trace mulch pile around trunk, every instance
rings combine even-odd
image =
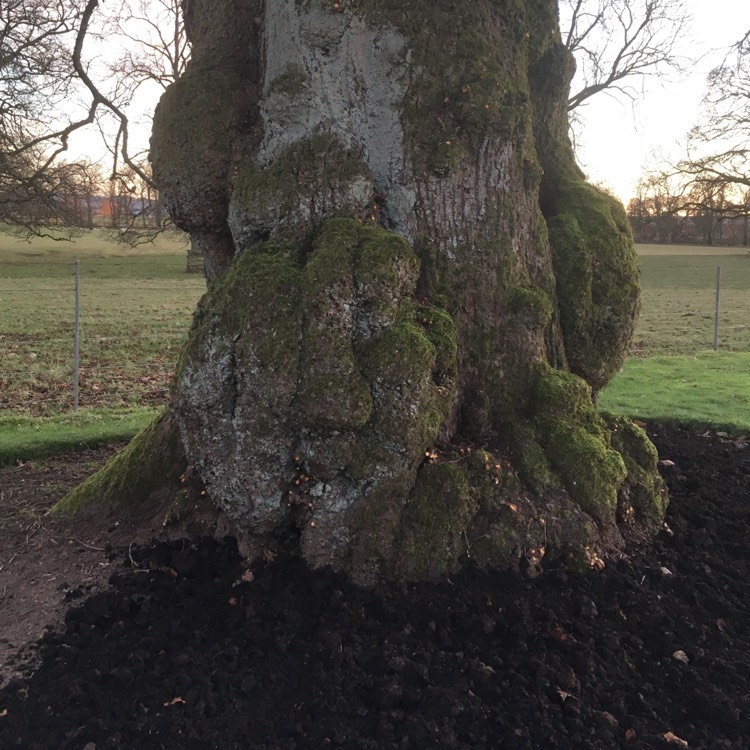
[[[355,588],[331,572],[312,573],[295,560],[276,560],[245,573],[232,540],[169,543],[130,551],[136,569],[125,567],[112,577],[112,590],[84,600],[67,613],[65,632],[48,634],[42,643],[42,665],[27,678],[15,678],[0,687],[0,747],[48,750],[306,749],[547,748],[750,748],[750,591],[748,535],[750,508],[750,449],[741,442],[660,429],[652,436],[670,466],[663,467],[672,497],[667,531],[654,544],[598,573],[579,574],[551,571],[538,578],[469,570],[449,583],[417,586],[382,599]]]

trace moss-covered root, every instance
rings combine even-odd
[[[667,488],[657,469],[658,459],[657,450],[643,429],[624,417],[603,413],[602,416],[611,432],[612,445],[623,457],[627,470],[627,477],[620,489],[618,509],[618,520],[624,532],[635,531],[640,527],[647,531],[657,528],[663,522],[668,503]]]
[[[52,513],[72,516],[94,505],[111,509],[144,501],[155,492],[171,490],[173,484],[176,492],[179,486],[179,477],[184,471],[186,464],[175,423],[168,410],[145,428],[122,450],[113,457],[103,468],[72,490],[52,508]]]
[[[520,466],[526,482],[538,492],[551,488],[564,488],[583,512],[595,520],[602,531],[619,527],[620,531],[637,526],[645,530],[663,521],[666,504],[666,492],[658,473],[656,450],[642,430],[624,418],[600,415],[594,405],[590,386],[576,375],[545,366],[540,368],[533,392],[531,416],[528,422],[515,429],[520,457]]]
[[[515,450],[513,464],[483,448],[470,447],[447,455],[430,451],[398,522],[397,542],[391,563],[400,576],[408,579],[437,578],[451,573],[467,561],[504,568],[520,565],[535,573],[551,558],[582,566],[599,566],[605,555],[622,547],[624,538],[630,540],[648,537],[663,522],[667,501],[666,490],[657,470],[657,453],[644,431],[625,418],[599,414],[594,406],[591,387],[576,375],[546,366],[540,367],[533,389],[530,413],[509,428],[506,437]]]
[[[500,569],[523,569],[532,575],[539,573],[550,558],[563,559],[583,568],[599,562],[600,534],[596,524],[564,491],[548,492],[542,497],[532,497],[510,462],[483,448],[467,447],[449,454],[431,453],[420,471],[414,488],[400,517],[395,549],[390,563],[396,577],[408,579],[436,579],[451,574],[468,562]]]

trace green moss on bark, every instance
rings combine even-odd
[[[603,417],[612,433],[612,445],[623,457],[627,471],[627,477],[621,489],[619,511],[621,521],[627,523],[640,522],[646,526],[656,527],[663,522],[668,503],[668,497],[666,487],[658,471],[658,452],[644,431],[627,418],[604,413]]]
[[[271,166],[265,169],[257,164],[247,165],[239,171],[234,183],[233,200],[255,207],[257,203],[275,203],[282,207],[297,205],[300,201],[300,191],[312,191],[322,183],[332,185],[349,182],[357,178],[370,179],[370,171],[364,162],[350,154],[338,141],[335,136],[327,134],[317,134],[293,144],[275,159]],[[302,179],[302,173],[315,178],[311,180]]]
[[[413,67],[418,73],[411,83],[402,117],[415,164],[425,175],[448,177],[478,148],[488,132],[500,133],[509,140],[530,127],[532,113],[526,71],[530,29],[536,25],[536,11],[530,11],[525,3],[507,3],[502,20],[497,20],[502,11],[495,7],[490,10],[484,0],[462,5],[459,12],[451,0],[416,0],[407,4],[397,0],[357,0],[356,9],[374,23],[386,24],[393,27],[413,43],[410,52],[415,61]],[[512,50],[503,55],[497,54],[497,49]]]
[[[433,377],[438,386],[454,388],[458,381],[458,347],[456,325],[454,320],[448,312],[434,305],[421,305],[415,310],[416,319],[422,326],[428,338],[434,347],[436,356],[433,371]]]
[[[422,328],[415,323],[408,314],[385,330],[382,334],[368,349],[363,361],[363,368],[369,379],[383,381],[390,384],[397,384],[424,381],[434,368],[436,360],[436,352],[435,347]]]
[[[240,85],[236,71],[229,68],[202,66],[191,62],[183,75],[164,92],[155,110],[150,156],[154,169],[154,176],[164,193],[170,214],[181,227],[188,231],[210,231],[222,228],[226,220],[228,196],[226,175],[229,163],[231,146],[227,136],[247,114],[237,99],[237,91]],[[202,185],[199,196],[193,188],[196,181]]]
[[[178,480],[185,468],[186,462],[171,415],[167,411],[145,428],[123,449],[100,470],[72,490],[51,509],[53,514],[74,515],[92,506],[107,508],[125,507],[143,503],[153,492],[171,487],[174,493],[179,487]]]
[[[508,441],[514,452],[521,475],[528,486],[536,493],[541,496],[550,487],[558,484],[555,476],[549,465],[549,461],[537,435],[537,431],[530,425],[516,420],[508,425]]]
[[[310,84],[308,72],[299,64],[290,64],[285,68],[283,72],[276,77],[271,81],[267,92],[269,96],[277,95],[286,96],[292,98],[302,95]]]
[[[336,216],[360,217],[370,212],[373,192],[372,176],[366,163],[348,151],[335,135],[319,133],[286,147],[269,166],[264,166],[253,157],[240,166],[234,179],[229,208],[229,221],[235,244],[242,251],[254,251],[255,245],[269,239],[282,238],[287,241],[302,243],[314,236],[329,218]]]
[[[627,473],[622,457],[608,445],[595,424],[571,425],[563,420],[539,420],[546,452],[569,492],[585,512],[603,523],[614,523],[617,505],[618,491]]]
[[[353,349],[354,319],[349,311],[355,308],[355,291],[352,258],[363,236],[363,227],[353,220],[335,220],[328,222],[317,239],[304,269],[304,293],[305,311],[301,345],[301,371],[300,386],[295,400],[296,410],[304,425],[318,429],[342,429],[361,427],[369,421],[373,406],[369,385],[360,372]]]
[[[254,253],[241,256],[211,289],[202,303],[202,312],[196,320],[199,331],[201,322],[217,326],[217,330],[230,339],[238,336],[252,346],[256,358],[267,366],[275,368],[291,367],[296,360],[300,331],[302,272],[298,265],[292,260],[279,254]]]
[[[573,374],[546,367],[540,368],[533,396],[534,423],[539,441],[552,467],[562,480],[567,490],[585,512],[604,524],[614,524],[619,489],[627,473],[622,457],[610,445],[609,431],[594,406],[590,387],[581,379]]]
[[[643,431],[626,419],[597,413],[590,386],[574,374],[543,366],[539,370],[533,391],[528,418],[521,417],[509,425],[509,442],[513,446],[524,481],[539,495],[563,486],[580,508],[604,527],[637,520],[647,527],[662,522],[666,506],[666,492],[657,470],[657,457],[655,449]]]
[[[466,554],[467,547],[464,532],[477,510],[465,469],[455,464],[444,463],[423,466],[416,485],[403,511],[398,545],[401,551],[403,572],[407,578],[435,578],[455,569],[459,557]]]
[[[511,289],[508,295],[508,303],[509,309],[523,321],[528,327],[545,327],[551,322],[554,312],[554,306],[548,295],[541,289],[533,287],[518,286]]]
[[[403,295],[414,288],[419,272],[419,260],[403,237],[395,233],[373,226],[368,226],[366,231],[360,230],[360,235],[364,239],[354,256],[353,263],[358,296],[361,298],[363,309],[369,316],[374,316],[376,324],[383,326],[394,321]]]
[[[637,259],[623,207],[612,197],[582,182],[562,186],[557,197],[556,215],[547,220],[557,282],[557,293],[568,361],[572,370],[582,376],[598,390],[608,382],[619,369],[633,332],[638,305],[639,287]]]

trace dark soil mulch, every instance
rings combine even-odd
[[[661,429],[654,437],[662,457],[675,463],[663,469],[672,494],[667,530],[650,546],[598,573],[579,574],[551,571],[538,578],[471,570],[443,585],[421,585],[380,600],[328,572],[312,573],[291,559],[254,567],[251,580],[240,580],[244,570],[232,541],[176,542],[138,549],[111,581],[112,590],[85,600],[67,613],[65,631],[44,637],[41,666],[27,678],[14,678],[0,689],[0,747],[79,750],[222,749],[417,748],[750,748],[750,555],[747,542],[750,507],[750,450],[743,442]]]

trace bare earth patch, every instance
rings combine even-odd
[[[33,658],[32,653],[20,656],[25,647],[41,638],[47,628],[60,626],[72,595],[93,594],[106,588],[108,579],[120,562],[111,562],[111,549],[168,537],[163,525],[165,508],[156,507],[128,518],[122,514],[102,513],[77,519],[75,523],[47,515],[49,508],[71,488],[93,473],[122,446],[113,445],[96,450],[89,450],[52,459],[44,459],[0,469],[0,675],[8,675],[16,663]]]
[[[309,572],[298,560],[281,558],[246,568],[232,539],[193,538],[139,545],[130,542],[164,536],[161,508],[128,523],[111,518],[85,519],[74,528],[43,516],[50,502],[107,456],[105,451],[1,471],[0,550],[0,634],[3,660],[14,668],[0,668],[0,747],[30,750],[214,750],[318,750],[329,747],[362,750],[578,749],[583,750],[746,750],[750,745],[750,558],[746,537],[750,518],[750,449],[745,441],[658,428],[650,433],[660,451],[662,471],[672,493],[667,527],[654,542],[596,572],[580,573],[551,569],[535,579],[520,573],[482,572],[471,567],[450,581],[375,594],[358,589],[330,571]],[[23,654],[25,665],[11,660],[50,624],[56,628]]]

